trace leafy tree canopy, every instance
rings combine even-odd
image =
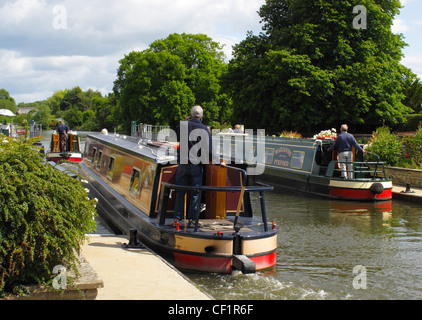
[[[405,122],[405,116],[412,111],[401,102],[405,98],[406,78],[415,78],[411,71],[400,64],[404,43],[401,35],[392,34],[391,28],[394,17],[399,11],[401,3],[397,0],[267,0],[258,12],[262,20],[263,32],[258,35],[248,33],[247,38],[234,48],[234,57],[230,64],[225,82],[233,96],[234,113],[240,116],[245,124],[255,127],[261,126],[272,131],[295,130],[306,132],[314,131],[323,127],[339,125],[344,122],[357,126],[378,126],[382,124],[394,125]],[[358,4],[366,9],[366,15],[359,17],[354,9]],[[366,19],[366,28],[358,28],[362,22],[356,18]]]
[[[173,34],[164,39],[158,40],[152,43],[149,48],[141,52],[131,52],[121,60],[116,81],[114,83],[114,92],[118,100],[117,107],[118,118],[124,125],[127,131],[132,120],[145,123],[162,124],[169,124],[173,126],[188,115],[192,106],[198,104],[203,106],[207,123],[219,122],[227,120],[231,102],[221,90],[220,79],[226,69],[224,58],[220,45],[205,35]]]
[[[17,107],[14,98],[10,96],[9,92],[8,91],[4,89],[0,89],[0,109],[6,109],[10,110],[14,113],[16,113]]]

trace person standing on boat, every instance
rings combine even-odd
[[[212,148],[212,137],[207,127],[202,123],[203,115],[203,109],[199,106],[194,106],[191,111],[191,116],[186,118],[190,121],[181,121],[176,130],[177,138],[179,142],[178,155],[178,168],[176,174],[176,185],[202,187],[204,165],[209,164],[211,159],[215,162],[216,156]],[[184,216],[185,196],[185,191],[178,189],[176,195],[174,216],[175,224]],[[187,211],[187,219],[196,219],[199,203],[199,191],[192,191],[190,198],[190,205]]]
[[[234,128],[233,133],[243,133],[243,130],[242,132],[240,124],[236,124],[235,126],[235,130]]]
[[[341,177],[344,179],[348,177],[349,179],[353,179],[353,164],[352,166],[353,158],[353,147],[354,147],[364,153],[366,152],[357,142],[353,135],[347,132],[348,128],[347,124],[343,124],[341,127],[341,134],[337,138],[332,146],[327,151],[331,151],[337,148],[339,156],[339,161],[341,165]]]
[[[61,119],[60,124],[57,128],[57,131],[59,135],[60,139],[60,151],[62,152],[66,151],[67,142],[68,132],[70,131],[69,127],[65,124],[63,120],[62,121]]]

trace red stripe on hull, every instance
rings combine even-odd
[[[274,252],[266,255],[254,257],[249,258],[256,263],[256,270],[261,270],[266,269],[272,267],[276,264],[276,252]]]
[[[48,158],[48,161],[51,161],[56,162],[66,160],[66,161],[75,162],[81,162],[82,159],[80,158],[73,158],[71,157],[67,159],[66,158],[58,157],[54,157],[52,158]]]
[[[175,266],[182,269],[186,269],[207,272],[228,273],[232,273],[232,258],[214,257],[209,257],[178,253],[174,253],[175,262]]]
[[[337,198],[355,200],[355,199],[360,200],[387,200],[392,199],[392,189],[386,189],[380,194],[373,194],[370,190],[366,189],[354,189],[340,188],[336,188],[330,187],[330,196]]]
[[[225,257],[210,257],[193,255],[189,254],[179,253],[175,252],[174,255],[175,260],[174,265],[179,268],[200,271],[204,272],[227,273],[232,273],[232,257],[223,258]],[[264,255],[249,258],[256,263],[256,270],[260,270],[269,268],[274,266],[276,262],[276,252]]]

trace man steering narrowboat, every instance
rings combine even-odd
[[[353,156],[352,152],[354,147],[359,150],[365,154],[366,152],[357,142],[352,134],[348,133],[348,127],[346,123],[341,126],[341,134],[337,138],[332,146],[327,150],[330,151],[337,149],[339,154],[339,161],[341,165],[341,177],[344,179],[348,177],[349,179],[353,179],[353,166],[352,164],[353,160]]]
[[[220,162],[213,151],[211,134],[206,126],[202,124],[203,114],[203,109],[199,106],[194,106],[191,111],[190,121],[182,121],[177,128],[176,132],[179,143],[178,154],[178,167],[176,175],[176,185],[201,187],[203,175],[204,165],[210,163]],[[179,189],[176,194],[175,209],[174,213],[175,225],[182,218],[184,210],[185,201],[184,200],[186,191]],[[192,191],[190,198],[190,205],[187,211],[187,218],[191,220],[196,218],[198,210],[199,191]]]

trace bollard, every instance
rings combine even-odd
[[[406,190],[404,191],[400,191],[403,193],[414,193],[414,191],[411,191],[410,184],[408,181],[406,184]]]
[[[144,248],[144,247],[137,239],[137,229],[133,228],[129,230],[130,235],[128,244],[122,244],[122,247],[125,248]]]

